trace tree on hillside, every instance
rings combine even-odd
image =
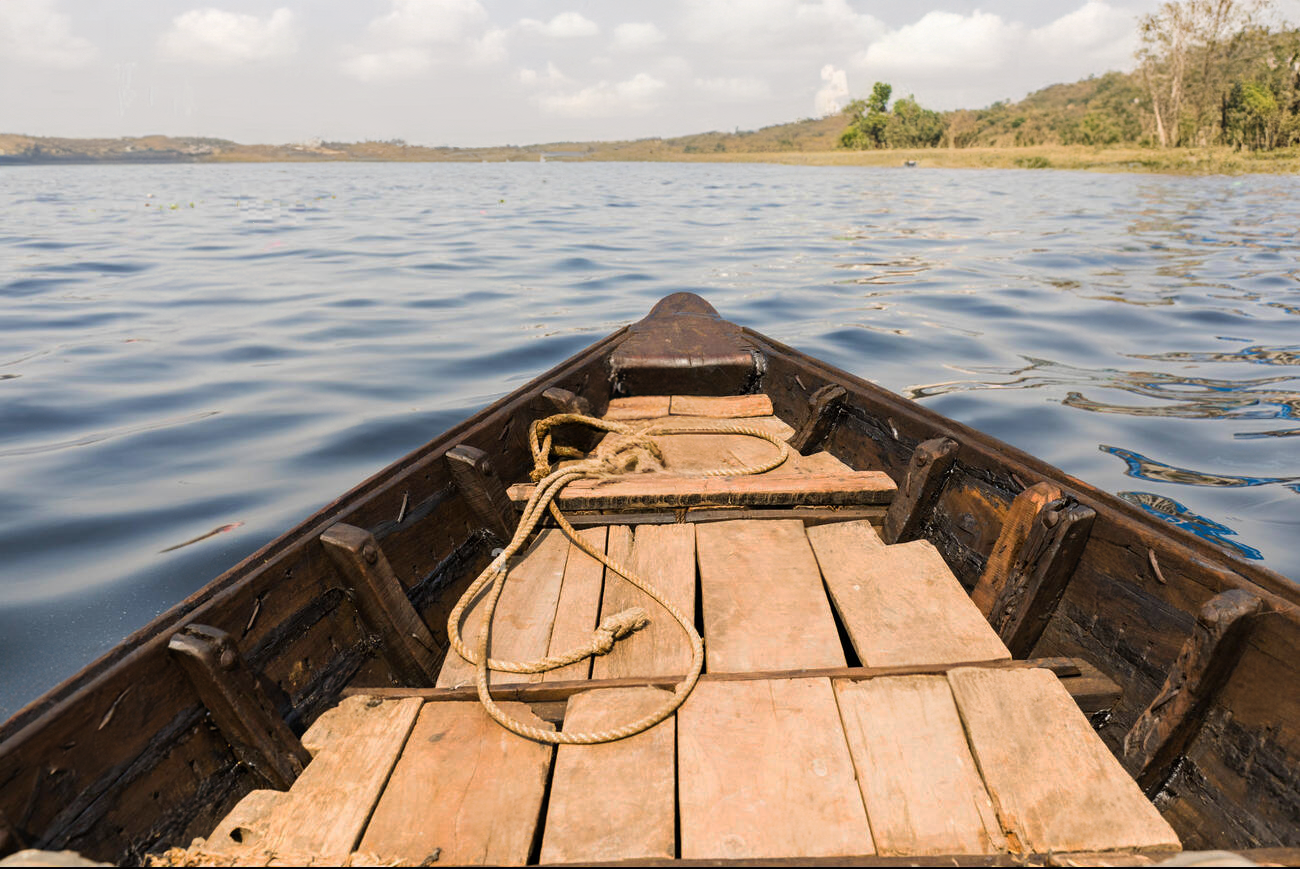
[[[841,137],[841,147],[861,149],[884,147],[885,131],[888,121],[887,107],[892,91],[891,85],[881,82],[875,82],[870,98],[851,101],[843,111],[850,119],[849,126]]]
[[[841,137],[841,147],[860,149],[889,147],[893,148],[934,147],[939,145],[944,135],[946,125],[942,114],[921,107],[912,95],[896,101],[891,112],[888,105],[893,89],[888,83],[876,82],[870,97],[851,102],[844,111],[850,117],[850,124]]]
[[[1163,147],[1199,143],[1208,145],[1216,119],[1214,110],[1224,91],[1229,62],[1252,50],[1252,35],[1268,32],[1259,23],[1271,9],[1270,0],[1168,0],[1155,12],[1139,18],[1140,47],[1137,52],[1140,76],[1149,93],[1157,142]]]

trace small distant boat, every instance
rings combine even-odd
[[[125,863],[378,861],[378,865],[705,860],[736,866],[771,860],[891,863],[904,856],[956,865],[1134,865],[1186,849],[1228,849],[1259,862],[1300,862],[1300,589],[1291,581],[982,433],[721,317],[703,298],[681,292],[386,468],[226,572],[0,727],[0,851],[34,847]],[[486,603],[467,589],[509,567],[484,662],[477,659]],[[575,467],[551,514],[534,500]],[[600,746],[566,743],[604,728]],[[624,580],[636,575],[657,590],[657,597]]]
[[[914,159],[909,159],[904,161],[903,165],[910,168],[918,166],[918,161]]]

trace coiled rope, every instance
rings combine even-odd
[[[567,412],[533,422],[529,429],[529,444],[535,464],[531,476],[536,484],[511,541],[465,591],[449,615],[447,626],[451,646],[459,656],[476,667],[476,695],[490,716],[505,728],[525,738],[548,744],[595,744],[622,739],[646,731],[674,713],[685,701],[700,677],[704,661],[703,641],[692,622],[643,577],[594,548],[582,538],[553,502],[566,485],[581,479],[608,479],[645,469],[647,463],[662,468],[665,463],[655,437],[667,435],[740,434],[765,440],[778,447],[778,455],[769,461],[742,467],[723,467],[691,472],[683,476],[718,477],[759,474],[780,466],[789,457],[787,442],[761,429],[743,425],[659,421],[637,426]],[[689,674],[674,688],[673,696],[659,708],[641,718],[616,728],[586,733],[557,732],[528,725],[511,717],[492,700],[489,689],[489,671],[531,674],[547,672],[588,658],[608,654],[617,642],[646,626],[650,617],[638,606],[605,618],[586,643],[563,654],[524,662],[489,659],[488,648],[493,618],[509,572],[509,561],[522,548],[547,510],[571,542],[649,596],[676,620],[690,642],[692,658]],[[612,433],[589,456],[571,447],[554,445],[552,433],[557,426],[578,424]],[[471,652],[462,639],[459,626],[471,602],[488,586],[483,627]],[[579,460],[553,470],[551,456]]]

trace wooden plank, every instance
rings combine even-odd
[[[404,865],[522,865],[527,859],[536,833],[552,758],[552,747],[514,735],[492,720],[478,703],[425,704],[370,821],[358,850],[385,861],[398,860]],[[507,713],[534,726],[553,729],[551,725],[535,717],[524,703],[501,704]]]
[[[229,743],[236,756],[274,788],[288,789],[310,761],[310,755],[276,710],[230,635],[211,626],[190,624],[175,633],[169,641],[169,651],[185,672],[208,711],[213,723]]]
[[[650,618],[649,625],[617,643],[611,653],[594,659],[591,676],[596,679],[644,676],[680,675],[688,671],[691,659],[689,640],[675,619],[647,595],[613,572],[607,570],[599,618],[604,619],[631,607],[642,607]],[[644,525],[637,529],[630,554],[623,563],[648,581],[689,619],[693,619],[695,610],[695,525]],[[610,553],[614,557],[614,544],[611,540]]]
[[[511,571],[497,606],[489,656],[498,660],[527,661],[544,657],[548,650],[570,544],[561,531],[554,529],[540,531],[532,547]],[[447,655],[437,681],[437,688],[474,684],[475,667],[451,650]],[[475,600],[462,620],[461,633],[466,646],[473,649],[483,628],[484,592]],[[542,674],[496,673],[491,674],[491,683],[540,682]]]
[[[767,440],[749,435],[725,434],[663,434],[654,436],[663,457],[665,471],[674,474],[686,474],[722,468],[738,469],[766,463],[776,458],[780,450]],[[729,420],[717,420],[680,418],[663,421],[667,425],[689,425],[698,424],[710,427],[731,424],[756,429],[784,440],[790,432],[789,426],[775,416]],[[792,455],[778,470],[793,466],[797,456]]]
[[[311,854],[338,863],[355,848],[423,703],[417,698],[382,700],[360,696],[346,698],[336,707],[326,712],[303,737],[303,744],[316,755],[289,792],[276,799],[262,825],[262,835],[253,846],[261,853],[295,855]]]
[[[910,541],[918,535],[956,458],[959,448],[956,442],[947,438],[937,438],[918,444],[898,488],[898,495],[892,501],[883,526],[883,539],[890,544]]]
[[[677,415],[707,417],[721,419],[770,416],[774,413],[771,400],[766,394],[754,394],[735,396],[705,396],[675,395],[671,397],[669,414]]]
[[[696,532],[708,671],[721,672],[779,668],[843,666],[846,660],[818,569],[801,521],[743,521],[697,525]]]
[[[1161,689],[1125,736],[1123,744],[1125,765],[1149,794],[1158,790],[1202,723],[1208,706],[1214,695],[1225,683],[1241,656],[1253,617],[1264,611],[1260,597],[1244,590],[1234,589],[1215,596],[1201,610],[1192,634],[1185,643]]]
[[[728,521],[739,519],[795,519],[811,524],[864,519],[877,527],[883,519],[886,508],[881,506],[845,507],[732,508],[707,507],[643,512],[566,513],[566,518],[574,527],[589,527],[597,525],[608,525],[613,522],[626,525],[693,523]]]
[[[831,383],[815,391],[809,398],[808,415],[798,429],[788,440],[792,448],[801,453],[814,449],[825,440],[842,410],[844,400],[847,394],[843,387]]]
[[[605,420],[618,421],[661,417],[669,415],[671,396],[633,396],[615,398],[611,399],[603,417]]]
[[[370,532],[344,523],[335,523],[321,536],[320,541],[353,593],[352,597],[369,628],[383,637],[382,655],[391,662],[396,675],[405,682],[432,685],[436,677],[438,656],[443,650],[411,603],[380,546]]]
[[[990,660],[1012,656],[962,588],[935,547],[925,540],[885,547],[868,522],[862,521],[824,525],[806,529],[832,601],[860,659],[867,666],[950,663],[965,660]]]
[[[595,510],[728,506],[864,505],[889,503],[897,488],[885,473],[874,471],[856,471],[850,473],[765,475],[715,478],[681,477],[666,473],[639,474],[608,480],[579,480],[567,486],[555,500],[565,510]],[[509,488],[509,496],[521,509],[532,493],[533,484],[517,484]]]
[[[1060,488],[1047,482],[1040,482],[1029,487],[1016,496],[1004,519],[998,537],[981,576],[972,590],[971,597],[986,618],[992,614],[994,605],[1007,583],[1036,516],[1045,506],[1061,497]]]
[[[875,853],[870,832],[831,686],[826,678],[773,681],[700,683],[678,713],[678,769],[682,858],[763,858],[836,856]]]
[[[605,567],[571,541],[547,655],[552,656],[562,654],[579,645],[590,641],[591,634],[598,625]],[[543,674],[543,681],[564,681],[589,678],[592,660],[588,658],[562,668]],[[607,529],[604,525],[579,531],[583,539],[597,551],[604,553],[607,540]]]
[[[823,678],[859,680],[898,676],[943,674],[961,667],[1024,668],[1044,668],[1061,677],[1066,688],[1077,681],[1087,682],[1086,690],[1090,695],[1097,690],[1097,670],[1082,659],[1059,657],[1024,660],[970,661],[951,664],[884,667],[836,667],[747,671],[741,672],[703,673],[699,681],[756,681],[805,678]],[[515,700],[532,703],[564,701],[575,694],[608,688],[641,687],[673,688],[684,674],[670,676],[580,680],[550,683],[521,683],[491,686],[490,695],[497,700]],[[454,688],[353,687],[343,689],[343,696],[372,696],[385,698],[418,697],[428,702],[471,700],[478,696],[473,685]]]
[[[649,730],[622,740],[597,745],[561,745],[557,753],[539,862],[599,862],[624,859],[673,858],[676,846],[676,739],[674,715]],[[568,732],[591,732],[632,722],[654,711],[671,698],[671,692],[650,688],[625,688],[586,692],[569,699],[563,727]]]
[[[940,675],[883,678],[857,682],[837,679],[833,685],[875,844],[879,855],[924,855],[994,853],[1005,850],[1006,840],[969,748],[947,679]]]
[[[1046,852],[1179,847],[1177,836],[1099,738],[1053,674],[1038,670],[1004,670],[961,668],[947,674],[974,755],[1014,850]]]

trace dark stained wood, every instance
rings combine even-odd
[[[560,387],[553,387],[546,389],[541,396],[554,406],[556,413],[565,413],[592,416],[592,410],[591,403],[584,397],[576,395],[571,391]]]
[[[1000,593],[994,603],[989,619],[1015,658],[1024,656],[1034,647],[1055,610],[1076,567],[1095,519],[1095,512],[1070,498],[1062,498],[1045,505],[1038,511]]]
[[[1201,609],[1194,629],[1160,691],[1124,738],[1124,761],[1129,770],[1144,788],[1157,791],[1203,720],[1207,705],[1229,676],[1240,658],[1252,617],[1262,612],[1263,604],[1259,597],[1243,590],[1231,590],[1216,596]]]
[[[844,399],[847,394],[843,387],[833,384],[829,384],[822,387],[812,394],[804,421],[788,440],[791,448],[800,453],[806,455],[817,450],[826,438],[839,415]]]
[[[720,319],[715,309],[697,295],[678,292],[661,300],[644,319],[629,327],[626,339],[609,355],[610,379],[614,395],[725,395],[749,392],[759,372],[758,355],[739,327]]]
[[[189,678],[217,728],[227,740],[235,754],[275,789],[289,788],[310,761],[310,755],[273,707],[229,634],[210,626],[191,624],[174,634],[169,642],[169,650]]]
[[[445,650],[434,638],[411,604],[374,536],[362,529],[342,522],[330,527],[321,537],[321,542],[346,580],[364,620],[384,638],[383,654],[389,659],[396,674],[405,681],[415,684],[432,685],[436,679],[439,655]]]
[[[902,543],[915,539],[956,457],[959,445],[951,439],[941,438],[923,442],[917,446],[895,497],[884,520],[882,537],[887,544]]]
[[[26,847],[25,841],[4,815],[0,812],[0,859]]]
[[[877,526],[882,522],[887,508],[881,504],[872,506],[761,508],[724,508],[712,507],[675,509],[671,511],[639,512],[566,513],[565,517],[575,528],[611,524],[629,525],[715,522],[742,519],[800,519],[810,526],[825,523],[866,520]]]
[[[1043,508],[1061,497],[1060,488],[1048,483],[1037,483],[1018,494],[1008,511],[983,573],[971,592],[971,598],[986,617],[990,617],[997,601],[1011,578],[1034,522]]]
[[[664,473],[637,474],[606,480],[580,479],[566,486],[554,500],[560,508],[578,510],[672,508],[707,506],[780,506],[815,505],[838,506],[888,503],[895,493],[894,483],[884,474],[869,470],[841,473],[796,474],[719,477],[680,477]],[[532,494],[534,484],[515,484],[508,489],[510,498],[522,506]]]
[[[817,678],[845,679],[856,681],[883,677],[942,674],[959,667],[1030,669],[1046,669],[1056,674],[1067,688],[1083,674],[1086,662],[1069,658],[1038,658],[1016,661],[1004,659],[945,664],[878,667],[839,667],[767,670],[744,672],[703,673],[700,681],[742,681]],[[672,688],[682,680],[683,675],[581,680],[491,686],[490,693],[494,699],[542,703],[562,701],[576,693],[606,688],[647,687]],[[364,695],[385,698],[419,697],[429,702],[471,700],[477,697],[474,685],[450,688],[346,688],[342,696]],[[1088,683],[1084,688],[1090,697],[1098,686]]]
[[[505,490],[505,485],[486,452],[478,447],[460,444],[447,451],[446,455],[455,483],[468,500],[473,510],[484,524],[503,541],[511,540],[515,525],[515,513]]]

